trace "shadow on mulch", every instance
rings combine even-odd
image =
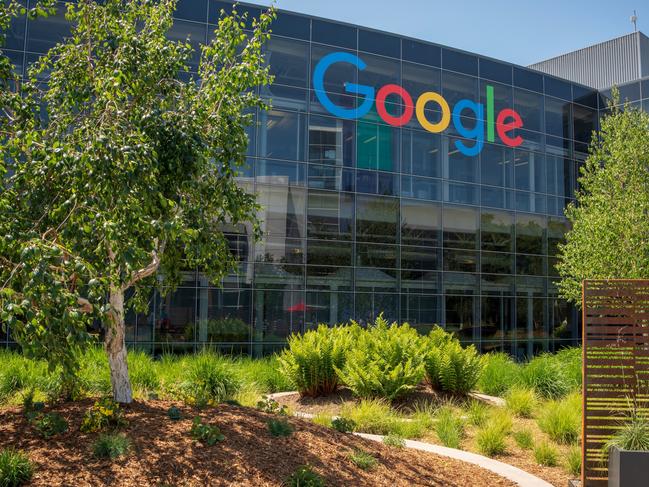
[[[0,447],[14,447],[25,451],[37,466],[32,485],[45,486],[161,486],[235,485],[280,486],[299,466],[307,464],[323,476],[329,486],[405,486],[426,485],[463,486],[510,486],[514,484],[492,473],[469,464],[431,454],[393,448],[354,436],[344,434],[295,418],[288,419],[296,431],[288,438],[271,437],[266,422],[274,416],[253,409],[227,405],[198,410],[176,404],[183,413],[183,420],[171,421],[167,416],[167,409],[175,403],[163,401],[135,402],[126,409],[127,426],[121,430],[133,441],[133,450],[130,455],[114,462],[93,458],[90,445],[98,435],[81,433],[79,428],[84,412],[93,404],[92,399],[78,402],[59,404],[49,408],[62,414],[71,423],[68,432],[48,440],[42,439],[24,418],[19,408],[0,411]],[[225,436],[225,441],[211,447],[195,442],[189,435],[192,419],[196,414],[206,422],[217,425]],[[371,471],[362,471],[349,460],[349,453],[359,447],[379,459],[379,466]]]

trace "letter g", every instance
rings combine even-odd
[[[357,56],[352,54],[341,52],[334,52],[323,57],[316,66],[313,77],[314,90],[319,101],[330,113],[339,118],[348,119],[354,119],[359,118],[368,113],[371,108],[374,101],[375,93],[374,88],[370,86],[353,83],[345,83],[345,91],[348,93],[364,95],[364,100],[357,108],[347,108],[341,107],[333,103],[327,94],[324,85],[324,77],[327,70],[331,65],[341,62],[353,65],[359,70],[365,70],[366,64]]]

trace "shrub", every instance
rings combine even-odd
[[[342,433],[349,433],[354,431],[356,427],[355,421],[351,419],[342,417],[337,417],[331,421],[331,426],[336,430]]]
[[[155,365],[151,355],[139,350],[128,351],[128,366],[129,376],[134,390],[144,393],[151,393],[159,389],[160,384]]]
[[[180,386],[181,392],[186,402],[200,407],[209,404],[213,405],[233,398],[241,386],[240,378],[236,373],[232,362],[225,358],[209,351],[201,351],[200,353],[186,359],[186,379]]]
[[[557,399],[563,397],[573,390],[574,386],[573,382],[564,368],[562,363],[554,356],[546,353],[536,356],[521,369],[520,380],[521,384],[528,388],[534,389],[540,396],[546,399]]]
[[[508,354],[500,352],[487,354],[482,356],[483,367],[481,373],[477,386],[480,391],[486,394],[497,396],[501,396],[513,386],[519,380],[520,370],[520,366],[514,362]]]
[[[489,425],[479,430],[476,435],[476,445],[480,453],[490,457],[502,454],[506,451],[506,445],[505,441],[506,435],[505,431],[501,427]]]
[[[475,426],[480,427],[484,426],[488,418],[489,412],[489,407],[484,403],[480,401],[476,400],[471,400],[468,404],[466,411],[468,417],[469,423]]]
[[[96,402],[85,414],[80,427],[81,431],[86,433],[98,431],[107,427],[121,427],[125,422],[119,404],[108,398],[104,398]]]
[[[348,352],[345,367],[336,369],[343,382],[359,397],[381,397],[392,400],[413,390],[421,381],[424,375],[423,346],[422,339],[416,330],[405,324],[400,326],[395,323],[389,326],[382,316],[378,316],[375,324],[357,335],[353,348]]]
[[[257,409],[270,414],[287,415],[288,413],[288,409],[286,405],[280,405],[276,400],[264,396],[264,398],[257,403]]]
[[[180,410],[180,409],[175,406],[171,406],[167,411],[167,416],[173,421],[177,421],[181,419],[182,419],[182,414]]]
[[[311,420],[315,424],[329,428],[332,428],[332,414],[325,412],[320,412],[315,414]]]
[[[293,428],[286,419],[272,419],[267,422],[268,429],[272,436],[277,437],[286,437],[290,436],[293,432]]]
[[[275,354],[271,356],[262,358],[242,357],[238,358],[235,362],[235,367],[242,380],[247,383],[256,385],[261,393],[265,394],[292,390],[294,387],[281,371],[279,359]]]
[[[534,440],[532,434],[529,430],[525,429],[523,430],[518,430],[513,433],[513,437],[515,441],[520,448],[528,450],[533,448]]]
[[[397,448],[401,448],[405,447],[405,440],[402,436],[395,434],[391,433],[391,434],[384,436],[383,441],[384,444]]]
[[[524,388],[520,386],[514,386],[505,394],[506,408],[516,416],[524,418],[530,418],[535,410],[537,403],[537,399],[534,390]]]
[[[498,408],[493,408],[490,413],[487,423],[490,427],[493,427],[499,429],[507,436],[511,431],[513,423],[512,418],[508,411],[506,409]]]
[[[300,335],[293,334],[288,340],[288,348],[279,357],[280,370],[284,375],[297,389],[301,395],[313,397],[332,393],[338,388],[339,380],[336,370],[343,368],[352,335],[357,327],[337,327],[331,328],[321,324],[317,329],[308,331]]]
[[[0,450],[0,486],[5,487],[17,487],[30,481],[33,475],[34,468],[30,460],[24,453],[11,449]]]
[[[190,431],[192,438],[208,446],[212,446],[219,442],[223,441],[225,438],[217,426],[203,423],[200,417],[194,417]]]
[[[578,478],[581,474],[581,455],[582,453],[580,447],[571,447],[568,451],[566,458],[566,470],[573,476]]]
[[[555,359],[560,363],[570,383],[571,389],[573,391],[581,390],[582,380],[582,368],[583,360],[581,347],[568,347],[560,350],[554,355]]]
[[[35,420],[34,425],[38,432],[45,438],[49,438],[58,434],[65,433],[68,429],[68,422],[58,413],[53,412],[51,413],[47,413]]]
[[[326,485],[324,479],[320,475],[313,471],[309,465],[299,467],[291,476],[288,480],[288,485],[291,487],[323,487]]]
[[[533,451],[534,457],[537,463],[542,466],[552,467],[557,465],[558,458],[558,454],[557,450],[554,446],[547,442],[543,441],[536,446]]]
[[[370,470],[376,467],[378,463],[377,459],[369,453],[361,449],[356,448],[349,456],[350,460],[359,468],[363,470]]]
[[[445,446],[452,448],[458,448],[462,439],[464,436],[464,425],[461,419],[455,413],[451,407],[441,407],[436,416],[437,420],[435,424],[434,429],[441,443]]]
[[[108,458],[113,459],[127,454],[131,446],[130,440],[124,435],[111,433],[112,434],[102,434],[93,444],[93,454],[99,458]]]
[[[0,401],[2,401],[23,389],[37,388],[41,379],[46,375],[46,368],[43,362],[28,359],[20,354],[4,350],[0,352]]]
[[[570,444],[578,442],[581,429],[581,399],[579,395],[575,394],[559,401],[549,401],[542,410],[537,421],[541,430],[547,434],[554,441],[559,443]]]
[[[426,375],[427,379],[433,388],[438,388],[445,391],[460,394],[466,394],[474,388],[479,378],[482,367],[482,362],[477,351],[473,345],[463,348],[459,342],[453,340],[439,347],[433,346],[434,340],[427,336],[429,347],[425,358]]]

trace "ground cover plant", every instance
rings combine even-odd
[[[212,446],[219,442],[225,440],[225,437],[217,426],[204,423],[201,418],[197,416],[193,420],[190,432],[191,437],[200,442],[208,446]]]
[[[325,487],[326,484],[324,479],[309,466],[300,466],[291,476],[288,480],[288,485],[291,487]]]
[[[124,434],[116,433],[103,433],[94,442],[92,446],[94,455],[98,458],[116,459],[116,458],[127,455],[131,447],[131,441]]]
[[[373,456],[369,453],[361,449],[354,449],[349,455],[350,459],[354,465],[363,470],[370,470],[374,468],[378,465],[378,460]]]
[[[9,448],[5,448],[0,451],[0,486],[5,487],[18,487],[26,483],[32,478],[34,471],[33,466],[29,459],[24,453]]]

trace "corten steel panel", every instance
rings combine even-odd
[[[608,471],[602,447],[616,432],[624,418],[624,414],[631,410],[633,403],[641,414],[649,414],[649,392],[646,385],[649,378],[649,280],[588,280],[583,282],[582,301],[583,325],[583,362],[582,483],[583,487],[606,486],[608,482]]]

